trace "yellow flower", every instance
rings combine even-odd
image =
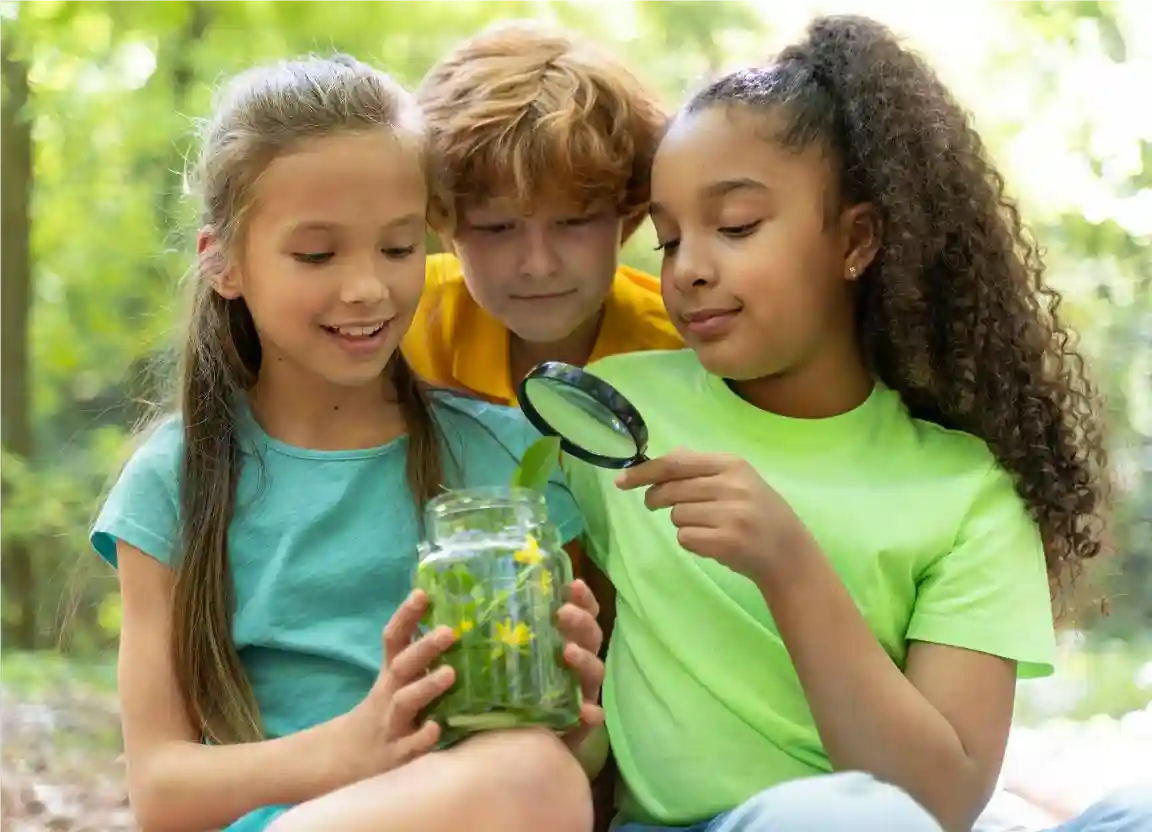
[[[497,642],[492,651],[492,656],[496,657],[504,653],[507,647],[518,648],[526,646],[533,639],[533,632],[523,621],[513,625],[510,618],[500,622],[496,622],[495,627],[496,632],[495,637]]]
[[[515,553],[514,558],[516,561],[530,566],[538,564],[543,558],[543,554],[540,549],[537,541],[533,536],[529,536],[527,542],[523,548]]]
[[[458,639],[464,634],[474,629],[474,622],[469,619],[463,619],[452,629],[455,635]]]
[[[550,597],[552,592],[553,581],[551,572],[543,568],[540,572],[537,585],[542,595],[546,597]]]

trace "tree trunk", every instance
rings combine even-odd
[[[0,46],[0,78],[3,84],[3,96],[0,108],[0,143],[2,150],[3,169],[0,176],[0,212],[2,219],[0,230],[0,418],[3,424],[0,439],[9,453],[30,459],[33,452],[28,339],[31,295],[30,218],[33,165],[28,67],[19,54],[13,55],[14,38],[10,27]],[[5,589],[20,611],[8,635],[16,648],[34,649],[38,643],[36,577],[29,541],[19,540],[6,546],[2,556]]]

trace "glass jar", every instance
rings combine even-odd
[[[479,731],[530,725],[545,726],[560,731],[576,726],[582,699],[578,679],[562,657],[563,639],[556,626],[556,615],[572,577],[572,565],[548,516],[543,495],[532,489],[492,488],[467,489],[443,494],[429,503],[425,513],[425,541],[422,545],[414,584],[428,595],[430,604],[422,624],[429,629],[448,625],[458,637],[441,660],[455,668],[455,684],[423,715],[441,724],[443,744],[450,744]]]

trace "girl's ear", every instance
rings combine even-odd
[[[231,300],[241,297],[241,288],[239,278],[235,268],[228,262],[220,242],[214,231],[209,225],[198,231],[197,242],[197,251],[199,270],[202,279],[207,280],[221,297]]]
[[[854,281],[861,277],[873,261],[880,248],[882,237],[882,226],[878,212],[870,203],[861,203],[846,210],[842,217],[841,227],[844,241],[844,279]]]

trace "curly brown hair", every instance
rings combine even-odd
[[[515,21],[497,24],[462,43],[429,71],[416,92],[452,195],[457,202],[509,195],[527,212],[539,197],[550,191],[577,204],[610,203],[635,227],[647,212],[651,162],[668,118],[657,95],[611,55],[572,33],[533,22]]]
[[[1008,472],[1041,531],[1054,595],[1071,585],[1085,561],[1102,552],[1108,491],[1104,431],[1096,396],[1071,333],[1059,317],[1060,294],[1045,283],[1042,254],[968,116],[928,64],[904,46],[888,28],[867,18],[834,15],[813,20],[802,41],[784,49],[770,66],[731,73],[700,92],[685,106],[688,113],[715,106],[770,107],[786,126],[772,138],[797,151],[820,144],[838,170],[837,199],[848,204],[870,203],[881,219],[881,250],[860,280],[857,321],[864,352],[877,375],[900,394],[913,416],[981,437]]]

